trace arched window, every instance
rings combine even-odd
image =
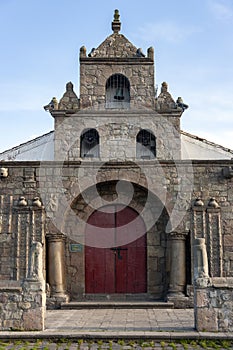
[[[156,139],[153,133],[145,129],[143,129],[137,134],[136,143],[137,141],[136,148],[136,156],[137,158],[146,159],[152,159],[156,157]]]
[[[80,152],[81,158],[95,158],[99,157],[99,135],[96,129],[86,129],[88,130],[84,130],[81,135],[81,139]]]
[[[120,109],[125,108],[129,108],[130,102],[130,85],[129,81],[124,75],[120,74],[117,74],[113,75],[107,80],[106,85],[106,108],[115,108]]]

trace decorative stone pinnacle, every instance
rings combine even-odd
[[[112,29],[115,34],[118,34],[121,28],[120,16],[119,11],[117,8],[114,13],[114,19],[112,23]]]
[[[69,91],[73,91],[73,83],[72,82],[68,82],[66,85],[66,91],[68,92]]]
[[[161,93],[166,93],[168,90],[168,84],[165,82],[163,82],[161,88]]]
[[[210,199],[208,205],[209,208],[213,208],[216,209],[220,208],[219,204],[217,203],[214,197]]]
[[[119,23],[120,13],[119,15],[119,10],[117,9],[115,9],[114,16],[114,21],[118,21]]]
[[[199,197],[195,200],[194,205],[196,207],[203,207],[204,205],[204,204],[200,197]]]

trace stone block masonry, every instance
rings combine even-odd
[[[45,285],[44,281],[26,281],[22,282],[14,281],[0,281],[0,330],[25,331],[39,331],[44,330],[45,308],[46,299],[45,292]]]
[[[219,332],[233,332],[233,278],[211,278],[206,288],[197,288],[195,295],[195,326],[198,331]]]
[[[193,251],[190,257],[190,269],[183,273],[178,280],[175,275],[175,255],[170,253],[176,242],[183,250],[187,248],[182,239],[177,242],[177,238],[186,233],[191,234],[190,241],[203,238],[209,245],[207,252],[211,285],[197,291],[197,328],[205,329],[210,314],[215,316],[215,322],[210,326],[217,330],[232,329],[231,319],[233,319],[231,306],[232,290],[230,282],[233,277],[232,218],[233,197],[231,196],[233,180],[222,177],[222,168],[231,165],[231,161],[193,161],[191,165],[184,161],[168,161],[148,160],[135,163],[129,162],[109,162],[105,164],[97,161],[70,162],[22,163],[4,162],[4,167],[8,169],[9,177],[0,180],[0,213],[2,224],[0,231],[0,309],[1,316],[0,328],[5,330],[14,329],[43,329],[43,316],[45,312],[45,294],[43,282],[36,266],[40,266],[51,288],[52,297],[61,298],[60,292],[72,300],[80,300],[85,294],[85,248],[84,241],[85,223],[94,210],[87,203],[96,199],[95,195],[99,195],[100,207],[103,200],[113,201],[116,197],[114,183],[120,180],[133,184],[134,192],[130,207],[142,214],[148,191],[155,194],[148,213],[155,214],[160,202],[153,200],[162,187],[166,194],[163,205],[166,211],[158,221],[147,230],[147,293],[158,298],[166,297],[170,287],[178,302],[181,294],[183,302],[187,285],[193,285],[193,276],[189,276],[189,281],[183,279],[190,271],[194,256]],[[62,232],[66,237],[57,243],[62,249],[55,249],[56,253],[60,252],[59,261],[64,265],[54,277],[54,286],[49,279],[48,266],[46,267],[45,251],[49,252],[49,235],[58,237]],[[176,231],[175,240],[170,239],[165,230],[167,221],[171,217],[174,206],[181,195],[177,212],[182,214],[182,219]],[[30,245],[32,241],[41,243],[43,264],[36,264],[37,256],[30,256]],[[191,184],[181,185],[191,171],[193,172],[193,180]],[[56,226],[55,233],[51,220],[56,213],[61,232]],[[70,247],[72,243],[80,244],[78,252],[71,251]],[[178,290],[174,282],[178,281],[181,285]],[[78,220],[79,225],[73,225],[73,219]],[[206,305],[199,301],[207,298]],[[216,278],[220,278],[218,282],[225,281],[216,285]],[[185,170],[178,176],[181,167]],[[92,188],[96,188],[100,191],[92,192]],[[62,281],[62,292],[58,287]],[[57,278],[63,272],[61,281]],[[218,204],[211,200],[213,196]],[[84,198],[90,199],[85,204]],[[36,319],[37,323],[28,320]],[[81,194],[87,194],[85,198]],[[75,214],[70,216],[70,212]],[[73,241],[73,231],[75,236]]]
[[[39,331],[44,330],[44,325],[46,305],[45,281],[43,277],[43,255],[42,244],[39,242],[32,242],[30,248],[30,255],[26,279],[15,281],[4,280],[0,281],[0,330],[6,330]]]

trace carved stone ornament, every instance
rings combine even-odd
[[[37,280],[43,280],[43,272],[42,253],[42,244],[39,242],[33,242],[31,245],[30,255],[30,259],[28,275],[28,279]]]
[[[42,203],[39,197],[35,197],[33,200],[32,205],[35,207],[41,208],[42,207]]]
[[[114,33],[114,34],[118,34],[121,28],[120,16],[119,12],[120,11],[116,9],[114,13],[114,19],[112,23],[112,29]]]
[[[233,178],[233,167],[229,166],[228,167],[224,167],[222,170],[222,174],[224,178],[229,179]]]
[[[86,57],[87,53],[87,50],[85,46],[82,46],[80,49],[80,57]]]
[[[157,99],[157,109],[163,111],[168,111],[173,110],[177,107],[176,106],[175,102],[171,95],[168,91],[168,84],[165,82],[163,82],[161,86],[161,91]]]
[[[149,47],[147,51],[148,58],[151,58],[149,59],[154,60],[154,48],[153,47]]]
[[[57,97],[53,97],[52,99],[48,104],[44,106],[44,110],[47,111],[51,112],[51,111],[59,109],[58,108],[58,102],[56,98]]]
[[[195,281],[195,286],[198,288],[208,288],[206,287],[210,286],[211,282],[210,284],[210,279],[207,277],[198,277]]]
[[[196,238],[198,239],[194,239],[194,244],[193,248],[194,252],[194,282],[196,287],[201,288],[206,288],[209,284],[210,282],[208,270],[208,262],[206,246],[204,238]]]
[[[24,207],[28,205],[27,200],[25,199],[26,198],[22,196],[19,198],[18,205],[19,206],[23,207],[24,205]]]
[[[3,178],[7,178],[8,176],[8,169],[6,168],[0,168],[0,177]]]
[[[216,209],[220,208],[219,204],[217,203],[214,197],[210,199],[208,205],[209,208],[213,208]]]
[[[204,204],[200,197],[199,197],[195,200],[194,205],[194,207],[203,207],[204,205]]]

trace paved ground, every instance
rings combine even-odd
[[[0,349],[18,349],[73,350],[137,350],[144,349],[148,350],[157,349],[233,349],[233,333],[215,333],[197,332],[194,328],[193,309],[156,309],[152,308],[146,309],[126,309],[112,308],[110,309],[63,310],[47,311],[46,323],[46,327],[45,331],[39,332],[0,332]]]
[[[48,311],[46,321],[46,332],[55,332],[60,331],[65,332],[69,331],[98,332],[150,332],[155,331],[159,332],[164,331],[177,331],[187,332],[194,331],[194,318],[192,309],[121,309],[101,309],[79,310],[62,310]]]

